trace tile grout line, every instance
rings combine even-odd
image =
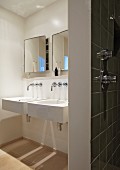
[[[47,156],[43,159],[35,164],[31,166],[30,167],[30,168],[35,169],[42,164],[51,158],[55,155],[56,155],[56,152],[52,152],[51,154]]]
[[[42,146],[39,147],[33,150],[22,156],[18,158],[17,159],[21,161],[23,159],[30,155],[43,148]]]

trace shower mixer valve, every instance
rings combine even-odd
[[[100,57],[102,61],[103,60],[107,60],[112,57],[112,51],[107,50],[109,49],[105,49],[97,53],[97,57]]]
[[[107,100],[107,93],[108,87],[110,83],[116,83],[117,79],[117,76],[109,75],[107,68],[107,65],[108,59],[112,58],[112,51],[110,51],[106,49],[103,50],[97,53],[97,57],[100,57],[101,59],[102,62],[103,60],[103,70],[100,70],[100,76],[96,77],[94,77],[94,81],[99,81],[101,83],[101,87],[103,94],[104,112],[104,120],[106,120],[106,116]]]
[[[100,76],[96,77],[94,77],[94,81],[100,81],[102,89],[103,90],[107,89],[105,90],[107,90],[109,84],[112,83],[116,83],[117,77],[115,76],[110,76],[107,72],[105,75],[105,73],[102,69],[100,72]]]
[[[94,81],[100,81],[102,90],[105,91],[107,91],[108,87],[110,83],[116,83],[117,77],[118,76],[113,76],[109,75],[108,71],[107,70],[107,63],[108,59],[112,58],[112,51],[106,50],[108,49],[104,49],[96,54],[98,55],[96,56],[100,57],[103,62],[103,65],[104,69],[100,71],[100,76],[96,77],[94,77]]]

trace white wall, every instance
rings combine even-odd
[[[68,86],[66,87],[62,85],[61,87],[55,86],[57,87],[53,87],[53,91],[51,91],[51,87],[53,82],[56,82],[58,85],[58,82],[61,82],[63,84],[65,82],[69,83],[68,82],[68,78],[69,77],[65,76],[60,79],[60,77],[58,77],[52,76],[54,77],[44,78],[39,78],[25,79],[24,82],[24,95],[30,97],[42,99],[53,99],[68,100]],[[42,83],[42,86],[40,87],[29,87],[29,91],[27,91],[27,86],[32,83],[34,83],[34,84],[38,83]]]
[[[91,103],[91,0],[69,0],[69,55],[69,170],[90,170],[90,137],[91,131],[90,127]]]
[[[30,139],[39,143],[44,143],[44,145],[50,146],[52,148],[56,148],[56,149],[65,153],[68,153],[68,124],[66,123],[62,125],[62,131],[59,131],[57,127],[57,123],[53,122],[47,121],[43,119],[40,119],[31,117],[31,118],[30,122],[26,123],[26,118],[27,117],[23,116],[23,136],[26,138]],[[46,126],[46,131],[44,134],[44,129]],[[53,132],[51,126],[51,124],[53,128]],[[43,135],[44,136],[45,134],[45,139],[44,139]],[[47,126],[46,124],[47,122]]]
[[[0,147],[3,143],[4,144],[15,139],[17,139],[21,137],[22,137],[22,119],[21,115],[14,113],[9,112],[9,114],[7,111],[7,114],[2,114],[2,116],[0,112]]]
[[[26,19],[26,26],[25,37],[28,38],[45,35],[46,36],[50,38],[50,70],[52,70],[52,35],[57,33],[68,29],[68,0],[61,0],[57,1],[53,4],[52,5],[47,7],[41,11],[31,16]]]
[[[23,62],[24,54],[23,56],[24,44],[24,20],[20,17],[0,7],[0,121],[2,121],[2,119],[6,119],[8,117],[14,117],[18,115],[13,113],[2,110],[1,105],[1,98],[6,97],[15,96],[19,96],[23,94],[22,76],[23,72]],[[18,128],[20,128],[19,124],[17,130],[17,125],[13,127],[16,129],[16,133],[18,132],[17,137],[14,132],[11,135],[10,139],[22,136],[22,131]],[[10,133],[9,131],[9,127],[6,126],[6,136],[8,135],[7,132]],[[20,124],[21,120],[20,118],[17,123]]]
[[[41,78],[24,80],[25,84],[25,92],[24,90],[25,96],[27,96],[42,99],[46,99],[50,98],[55,99],[68,100],[68,87],[62,86],[63,87],[58,87],[58,86],[53,88],[53,91],[51,91],[51,86],[53,82],[57,82],[55,83],[61,82],[63,85],[64,81],[68,83],[68,79],[65,75],[65,77],[61,79],[59,77],[54,79],[50,78],[47,79],[43,78],[43,79]],[[68,151],[68,124],[65,123],[63,126],[62,132],[57,129],[57,123],[51,122],[51,125],[49,121],[47,123],[47,129],[45,135],[45,139],[44,144],[51,147],[64,152],[67,153]],[[37,119],[32,117],[30,122],[28,124],[24,115],[23,118],[23,136],[30,139],[34,140],[40,143],[44,142],[43,141],[43,136],[44,128],[46,125],[46,121],[43,119]],[[41,83],[43,84],[42,87],[30,87],[28,92],[27,90],[27,85],[31,84],[32,83],[36,84],[37,83]],[[53,126],[53,133],[51,130],[51,126]],[[54,145],[55,142],[55,147]]]
[[[52,69],[52,35],[57,33],[68,29],[68,0],[60,0],[50,6],[35,14],[31,16],[26,19],[25,32],[25,37],[28,38],[45,35],[50,38],[50,69]],[[39,120],[32,118],[32,120],[30,123],[26,123],[25,117],[23,117],[23,136],[37,141],[41,143],[42,133],[42,127],[44,124],[44,120]],[[61,151],[66,152],[68,152],[68,126],[65,124],[62,131],[60,132],[57,131],[57,128],[55,123],[53,123],[54,130],[55,134],[56,148]],[[57,91],[55,90],[51,93],[50,91],[52,82],[56,80],[49,80],[42,84],[44,84],[44,88],[42,93],[42,97],[45,98],[45,97],[50,98],[50,95],[54,97],[59,97],[59,92],[55,92]],[[49,122],[48,124],[48,128],[47,128],[45,144],[52,147],[52,140]],[[31,81],[27,81],[27,86],[30,82]],[[64,89],[63,91],[60,95],[64,93]],[[25,87],[26,89],[26,84]]]
[[[24,20],[20,17],[8,11],[1,8],[0,9],[0,95],[1,97],[5,97],[21,95],[23,94],[22,89],[22,77],[23,65],[22,67],[24,56]]]

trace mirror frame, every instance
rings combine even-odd
[[[52,71],[54,71],[53,64],[53,36],[64,32],[68,31],[68,30],[69,29],[65,30],[62,31],[52,35]],[[61,71],[67,72],[69,70],[65,70],[60,68]],[[68,33],[69,33],[70,32],[68,32]],[[68,69],[69,69],[69,68],[68,67]]]

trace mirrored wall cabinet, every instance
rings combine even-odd
[[[52,63],[53,65],[52,64],[53,71],[57,65],[58,68],[60,68],[60,70],[64,70],[67,71],[68,69],[68,57],[69,59],[68,54],[68,30],[61,32],[53,35],[52,38],[52,50],[53,48],[52,55]]]
[[[45,36],[38,36],[40,37],[29,38],[31,39],[26,39],[24,42],[24,72],[27,73],[46,72],[44,71],[49,70],[49,38],[47,38],[47,40]]]

